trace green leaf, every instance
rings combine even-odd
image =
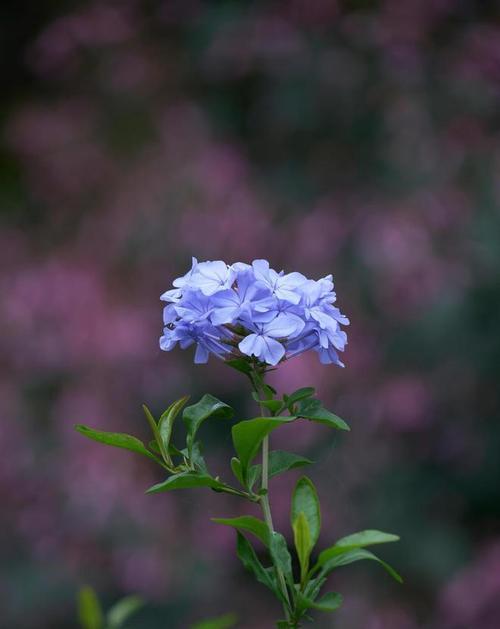
[[[139,610],[144,604],[143,600],[137,596],[133,595],[124,598],[119,601],[110,608],[107,614],[107,622],[109,629],[119,629],[128,618]]]
[[[149,441],[148,446],[151,451],[156,454],[159,454],[161,457],[161,452],[159,447],[155,439]],[[171,443],[169,445],[168,452],[170,456],[178,455],[176,456],[182,456],[182,452]]]
[[[245,374],[249,376],[252,374],[252,368],[248,362],[248,361],[244,359],[239,358],[237,359],[226,360],[225,363],[226,364],[240,372]]]
[[[287,404],[292,404],[297,402],[303,399],[308,398],[314,395],[315,391],[314,387],[304,387],[296,390],[291,395],[287,396]]]
[[[293,522],[292,526],[294,535],[294,542],[301,570],[301,586],[304,587],[307,581],[307,576],[309,568],[309,560],[311,551],[313,547],[308,522],[303,511],[301,511],[298,516]]]
[[[86,437],[95,441],[111,446],[128,450],[144,455],[162,465],[161,460],[148,450],[147,450],[142,441],[135,437],[124,433],[120,433],[106,432],[93,429],[83,425],[75,425],[75,430]]]
[[[299,405],[299,408],[296,413],[297,416],[321,423],[336,429],[349,431],[350,429],[347,423],[342,419],[324,408],[319,400],[307,398],[301,401]]]
[[[98,599],[94,590],[88,586],[83,586],[78,593],[78,616],[80,624],[83,629],[104,629],[102,610]]]
[[[312,546],[311,550],[317,542],[320,533],[321,525],[321,517],[319,501],[316,490],[311,480],[304,476],[298,480],[292,496],[291,513],[291,519],[292,527],[301,512],[303,512],[308,524]]]
[[[159,432],[157,423],[148,407],[143,403],[142,407],[147,420],[149,424],[155,440],[159,448],[162,457],[165,462],[169,466],[171,466],[171,460],[167,449],[163,446],[163,442]]]
[[[277,392],[275,388],[270,385],[266,383],[262,384],[262,389],[266,397],[266,399],[272,399],[273,396],[277,394]]]
[[[251,465],[248,469],[247,474],[247,487],[248,491],[252,492],[255,484],[260,476],[261,472],[261,467],[260,463],[255,465]]]
[[[189,454],[191,451],[195,436],[202,423],[210,417],[229,419],[233,416],[234,412],[231,407],[209,394],[205,394],[196,404],[186,407],[183,412],[183,420],[187,429],[187,443]]]
[[[230,463],[233,474],[243,487],[246,487],[245,482],[243,476],[241,465],[241,463],[237,457],[232,457]]]
[[[324,595],[318,602],[307,598],[299,592],[298,593],[299,603],[301,611],[304,611],[311,608],[317,610],[327,612],[331,612],[339,608],[343,601],[342,595],[335,592],[331,592]]]
[[[148,448],[154,453],[161,456],[161,452],[157,443],[155,439],[151,440],[150,440],[148,444]]]
[[[335,544],[321,552],[318,559],[318,564],[322,565],[332,558],[349,550],[379,544],[399,541],[399,536],[375,530],[365,530],[347,536],[337,540]]]
[[[256,554],[253,548],[246,538],[238,530],[237,535],[237,556],[242,562],[245,568],[254,574],[255,578],[261,583],[265,585],[275,593],[277,592],[280,599],[279,591],[276,586],[275,582],[268,571],[264,568],[258,559]]]
[[[287,543],[283,535],[277,532],[272,532],[270,536],[269,548],[271,556],[276,567],[282,571],[289,584],[293,587],[293,579],[291,555],[288,550]]]
[[[303,594],[306,598],[315,601],[322,587],[326,581],[328,577],[321,576],[316,578],[310,578],[303,592]]]
[[[217,618],[207,620],[199,622],[192,626],[191,629],[229,629],[235,626],[237,621],[237,615],[230,613],[224,615]]]
[[[361,531],[344,537],[336,541],[335,546],[340,547],[362,547],[385,543],[397,542],[401,539],[398,535],[387,533],[381,531],[368,529],[368,530]]]
[[[252,516],[242,516],[234,518],[211,518],[214,522],[232,527],[240,531],[247,531],[252,533],[267,546],[269,545],[269,528],[265,522]]]
[[[317,565],[314,569],[318,566],[321,567],[320,575],[326,575],[328,574],[338,567],[342,566],[365,559],[374,561],[378,563],[387,570],[387,571],[394,579],[400,583],[404,582],[403,581],[402,577],[388,564],[369,551],[361,548],[351,550],[346,548],[344,552],[336,555],[322,563],[321,560],[321,554]]]
[[[192,446],[191,456],[190,460],[197,470],[203,474],[209,475],[207,467],[203,456],[202,455],[202,445],[200,441],[195,441]]]
[[[258,400],[258,403],[266,408],[272,412],[270,413],[278,413],[283,407],[283,403],[279,400],[272,399],[268,400]]]
[[[304,457],[289,452],[278,450],[269,452],[269,478],[276,476],[289,470],[311,464],[312,461]],[[247,490],[252,491],[254,485],[261,475],[261,464],[257,464],[249,467],[247,473]]]
[[[306,458],[290,452],[280,450],[270,451],[269,458],[269,477],[272,477],[292,469],[308,465],[312,463],[312,461]]]
[[[293,421],[296,417],[284,417],[276,418],[259,417],[252,419],[243,421],[238,423],[233,426],[232,431],[233,444],[240,460],[243,472],[245,478],[248,466],[255,456],[264,438],[274,429],[283,424]]]
[[[160,417],[158,424],[158,430],[164,452],[169,454],[170,441],[174,422],[178,414],[190,397],[186,395],[178,400],[174,401]]]
[[[204,487],[208,487],[219,491],[225,488],[225,484],[208,475],[200,474],[189,472],[183,472],[170,476],[164,481],[149,488],[146,492],[148,494],[156,493],[178,489]]]

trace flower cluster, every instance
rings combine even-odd
[[[312,280],[297,272],[287,273],[274,271],[266,260],[255,260],[251,265],[239,262],[229,265],[222,261],[199,262],[194,258],[189,272],[173,282],[174,288],[165,292],[160,299],[168,303],[164,309],[164,331],[160,341],[161,350],[169,351],[178,344],[184,349],[196,343],[195,363],[206,363],[210,352],[225,360],[241,356],[254,357],[266,364],[273,365],[311,349],[317,352],[322,363],[332,363],[343,366],[336,351],[343,350],[347,341],[346,333],[340,328],[340,324],[348,325],[349,321],[333,304],[336,299],[331,275],[318,280]]]

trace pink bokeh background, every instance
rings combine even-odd
[[[270,381],[282,392],[313,384],[326,404],[351,423],[352,433],[342,436],[303,422],[275,434],[274,443],[317,460],[310,472],[323,500],[323,545],[350,531],[368,527],[400,532],[403,541],[380,554],[396,564],[407,580],[402,588],[368,565],[340,570],[331,583],[347,599],[335,619],[319,617],[316,626],[349,629],[497,629],[500,615],[499,407],[498,391],[500,287],[499,139],[500,15],[478,3],[420,2],[335,3],[322,0],[261,3],[143,2],[127,0],[39,10],[22,26],[15,7],[4,10],[18,39],[7,39],[6,50],[13,57],[2,114],[0,270],[0,483],[1,513],[0,626],[30,629],[76,627],[74,601],[79,585],[90,582],[107,604],[134,591],[145,597],[149,605],[136,626],[182,628],[199,619],[235,611],[242,629],[269,627],[278,612],[273,601],[236,563],[233,531],[212,524],[209,518],[247,512],[248,506],[206,490],[145,497],[144,489],[161,479],[161,471],[129,454],[86,441],[72,430],[76,422],[148,436],[139,406],[146,401],[157,413],[181,395],[211,393],[235,406],[239,419],[255,413],[244,379],[217,361],[194,367],[189,352],[160,353],[161,311],[159,296],[189,265],[191,257],[232,261],[267,257],[277,267],[319,277],[333,271],[340,306],[351,319],[345,370],[322,366],[307,354],[279,368]],[[209,465],[228,476],[230,428],[217,422],[205,428]],[[289,536],[289,493],[299,472],[275,480],[271,490],[276,522]]]

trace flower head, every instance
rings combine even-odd
[[[222,261],[198,262],[194,257],[191,269],[183,276],[173,281],[174,288],[162,293],[161,300],[168,302],[164,309],[164,332],[160,340],[160,348],[168,352],[178,344],[183,348],[196,344],[195,363],[205,363],[211,353],[225,360],[237,357],[252,358],[266,365],[274,365],[311,349],[317,352],[322,363],[332,363],[343,366],[337,354],[346,346],[347,336],[340,326],[349,324],[349,320],[333,305],[336,300],[332,275],[314,281],[297,272],[275,272],[266,260],[256,260],[249,264],[239,262],[229,265]]]

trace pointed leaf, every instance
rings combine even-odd
[[[261,473],[261,467],[260,463],[255,465],[251,465],[248,469],[247,474],[247,489],[251,492]]]
[[[196,404],[186,407],[183,412],[183,420],[187,429],[187,444],[189,452],[191,452],[192,446],[196,434],[201,425],[207,418],[211,417],[229,419],[233,416],[234,412],[231,407],[209,394],[205,394]]]
[[[388,564],[369,551],[361,548],[357,549],[351,550],[346,549],[345,552],[338,554],[322,564],[319,560],[317,566],[321,567],[320,575],[325,576],[338,567],[362,560],[372,560],[382,565],[395,580],[401,583],[403,582],[402,577]]]
[[[232,457],[230,462],[233,473],[236,478],[240,483],[241,485],[245,487],[245,482],[243,476],[241,465],[241,463],[237,457]]]
[[[152,439],[148,444],[149,449],[154,453],[159,454],[161,457],[161,453],[158,445],[155,439]],[[172,456],[176,455],[178,456],[182,456],[182,452],[171,443],[170,444],[168,450],[169,455]]]
[[[306,458],[293,453],[279,450],[269,452],[269,468],[268,472],[269,478],[273,477],[290,470],[312,464],[312,461]],[[261,465],[259,464],[249,466],[247,474],[247,490],[252,491],[254,485],[260,477],[261,473]]]
[[[78,616],[82,629],[103,629],[104,624],[101,606],[94,590],[90,586],[85,586],[80,589],[78,596]]]
[[[132,451],[143,455],[161,464],[162,463],[153,453],[146,449],[143,442],[133,436],[123,433],[106,432],[93,429],[83,425],[75,425],[75,430],[86,437],[103,444]]]
[[[312,461],[306,458],[290,452],[280,450],[270,451],[269,458],[269,476],[270,478],[277,475],[292,469],[308,465],[312,463]]]
[[[258,559],[256,554],[253,548],[246,538],[239,532],[237,532],[237,555],[242,562],[245,568],[253,573],[256,579],[263,584],[276,593],[277,589],[274,581],[271,576],[262,565]]]
[[[304,476],[298,480],[292,496],[291,515],[291,521],[292,525],[298,517],[301,512],[303,512],[307,521],[310,533],[312,548],[316,543],[320,534],[321,524],[321,517],[319,500],[314,486],[311,480]]]
[[[396,542],[400,540],[400,536],[376,530],[369,529],[348,535],[336,541],[336,545],[339,546],[360,546],[359,547],[384,543]]]
[[[350,429],[347,423],[339,417],[324,408],[319,400],[308,398],[300,402],[296,415],[316,422],[321,423],[336,429],[349,431]]]
[[[208,475],[208,470],[204,458],[202,454],[202,445],[200,441],[195,441],[192,446],[190,461],[194,465],[198,472]]]
[[[208,475],[187,472],[183,472],[171,476],[161,483],[159,483],[149,488],[146,492],[148,494],[156,493],[178,489],[204,487],[208,487],[219,491],[226,487],[225,484]]]
[[[318,563],[323,564],[330,559],[337,555],[345,552],[345,551],[377,544],[395,542],[400,540],[399,536],[375,530],[366,530],[346,536],[340,539],[332,546],[322,551],[319,556]]]
[[[161,456],[161,452],[158,445],[156,441],[156,439],[149,440],[148,447],[152,452]]]
[[[312,548],[313,547],[310,534],[308,522],[303,511],[301,511],[298,516],[293,522],[292,526],[294,535],[294,542],[301,570],[301,586],[304,587],[307,580],[307,575],[309,568],[309,559]]]
[[[277,394],[277,393],[276,389],[267,383],[263,383],[262,388],[263,391],[266,397],[266,399],[272,399],[273,396]]]
[[[319,577],[310,579],[309,580],[304,590],[303,594],[306,598],[315,601],[322,587],[328,578],[324,576]]]
[[[159,435],[165,452],[169,454],[170,441],[174,422],[178,414],[190,397],[186,395],[178,400],[174,401],[160,417],[158,424]]]
[[[274,563],[283,573],[289,584],[293,585],[293,579],[291,555],[288,550],[287,543],[283,535],[277,532],[272,532],[270,536],[269,550]]]
[[[252,374],[252,368],[246,359],[236,359],[226,360],[224,363],[235,369],[249,376]]]
[[[235,528],[240,531],[247,531],[252,533],[267,546],[269,545],[269,528],[265,522],[252,516],[242,516],[234,518],[212,518],[212,521]]]
[[[335,546],[344,547],[354,547],[352,546],[361,547],[385,543],[397,542],[401,538],[397,535],[375,530],[368,529],[368,530],[361,531],[344,537],[337,540]]]
[[[299,594],[301,612],[311,608],[319,611],[330,612],[339,608],[343,601],[342,595],[335,592],[331,592],[324,595],[318,602],[307,598],[299,592]]]
[[[243,421],[234,425],[232,429],[232,435],[234,446],[242,466],[244,476],[246,476],[246,471],[253,458],[254,458],[265,436],[280,425],[293,421],[296,417],[284,417],[276,418],[259,417],[252,419]]]
[[[304,387],[298,389],[288,396],[287,397],[287,404],[292,404],[297,402],[303,399],[308,398],[314,395],[315,391],[314,387]]]
[[[164,447],[162,438],[159,431],[156,421],[148,407],[144,403],[142,406],[145,415],[150,427],[163,459],[168,466],[172,465],[171,464],[171,460],[167,449]]]
[[[273,399],[269,399],[271,400],[257,400],[260,405],[263,406],[269,410],[270,410],[272,414],[278,414],[278,413],[283,407],[283,403],[279,400]]]
[[[144,604],[143,600],[137,596],[134,595],[123,598],[111,607],[107,614],[107,622],[109,629],[119,629],[128,618],[139,610]]]

